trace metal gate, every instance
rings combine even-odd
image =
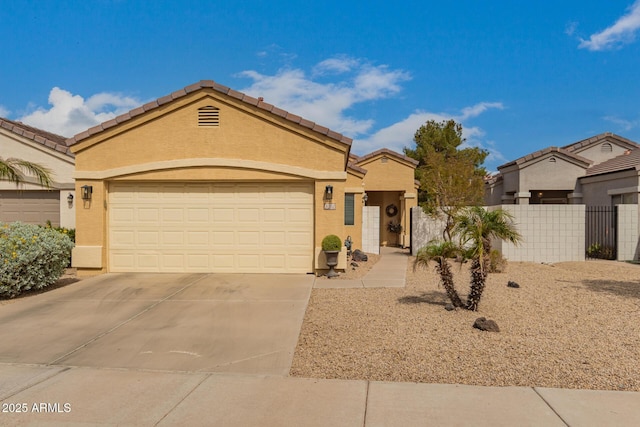
[[[617,213],[617,206],[586,206],[586,213],[585,246],[586,254],[586,258],[604,259],[613,260],[617,259],[617,224],[618,220]]]

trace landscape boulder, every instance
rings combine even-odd
[[[490,319],[486,319],[485,317],[481,317],[476,319],[473,325],[474,328],[484,331],[493,332],[500,332],[500,330],[496,322]]]
[[[513,281],[508,281],[508,282],[507,286],[513,288],[520,288],[520,285],[517,283]]]
[[[368,256],[363,252],[359,249],[356,249],[352,254],[352,260],[357,262],[361,262],[364,261],[364,262],[368,261]]]

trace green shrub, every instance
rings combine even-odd
[[[505,271],[507,264],[507,260],[504,258],[499,250],[493,249],[490,253],[489,260],[489,264],[488,273],[501,273]]]
[[[40,289],[55,283],[63,273],[69,262],[73,243],[67,234],[49,228],[17,222],[8,224],[0,222],[0,296],[12,298],[27,290],[34,289]]]
[[[342,246],[342,242],[340,238],[338,236],[334,235],[327,235],[322,241],[322,249],[325,251],[340,251]]]
[[[45,227],[49,228],[53,228],[55,230],[64,234],[68,235],[72,242],[75,243],[75,229],[71,228],[71,229],[63,227],[53,227],[50,220],[47,220]]]

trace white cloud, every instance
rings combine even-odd
[[[628,120],[620,118],[613,116],[607,116],[602,119],[610,122],[615,124],[621,127],[621,129],[625,131],[629,131],[635,128],[640,125],[640,120]]]
[[[272,76],[262,74],[252,70],[241,72],[240,76],[252,79],[254,83],[241,91],[256,97],[263,97],[266,102],[350,136],[362,135],[370,131],[374,123],[371,119],[359,119],[348,115],[347,110],[360,103],[392,97],[402,90],[400,83],[409,79],[409,74],[401,70],[391,70],[385,66],[374,66],[356,59],[345,57],[336,57],[323,61],[314,67],[314,72],[320,76],[326,73],[345,75],[343,79],[337,82],[320,82],[308,77],[302,69],[282,69]]]
[[[567,24],[565,28],[565,34],[569,36],[573,36],[577,30],[578,24],[577,22],[571,22]]]
[[[5,117],[5,118],[9,115],[10,111],[6,108],[4,106],[0,105],[0,117]]]
[[[634,41],[636,32],[640,29],[640,0],[636,0],[628,9],[628,13],[621,17],[611,26],[600,32],[592,34],[588,40],[581,39],[579,48],[585,48],[592,51],[597,51],[613,49]]]
[[[501,161],[505,158],[495,147],[493,143],[484,140],[485,133],[482,129],[472,126],[465,126],[465,122],[480,115],[490,109],[504,109],[503,103],[494,102],[482,102],[472,106],[463,108],[459,114],[451,114],[416,111],[403,120],[385,128],[379,130],[367,137],[356,140],[353,147],[358,154],[362,155],[384,147],[402,153],[404,147],[413,147],[413,140],[416,130],[430,120],[439,122],[452,119],[463,125],[463,136],[466,140],[463,146],[479,147],[488,150],[490,154],[487,161]]]
[[[100,123],[111,119],[141,104],[141,102],[133,98],[110,93],[101,93],[91,96],[86,100],[79,95],[74,94],[54,86],[50,93],[48,101],[51,107],[48,109],[40,108],[18,119],[23,122],[32,126],[68,137],[72,136]]]

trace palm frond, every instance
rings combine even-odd
[[[52,171],[48,168],[39,164],[20,159],[12,158],[4,159],[0,158],[0,179],[5,179],[16,184],[17,185],[25,181],[25,175],[29,175],[35,177],[38,182],[43,186],[47,188],[51,187],[53,183],[52,176]]]

